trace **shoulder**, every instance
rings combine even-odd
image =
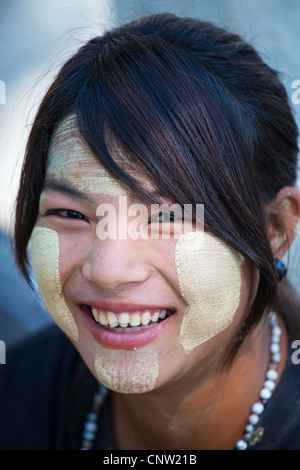
[[[276,388],[262,416],[258,430],[261,434],[257,435],[250,447],[256,450],[300,450],[300,338],[297,331],[293,327],[293,325],[286,323],[289,338],[286,364]]]
[[[57,326],[51,326],[36,334],[25,339],[11,347],[6,351],[6,364],[0,370],[0,377],[4,376],[7,380],[10,378],[16,382],[21,381],[26,375],[27,381],[30,376],[42,379],[44,371],[49,378],[50,370],[62,368],[66,362],[76,361],[78,354],[69,339],[59,330]]]
[[[0,449],[23,448],[49,448],[52,444],[51,440],[62,419],[70,388],[73,379],[82,364],[82,360],[70,340],[55,326],[51,326],[10,349],[6,352],[6,364],[0,366]]]

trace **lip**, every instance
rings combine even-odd
[[[80,309],[88,327],[95,340],[104,347],[114,349],[133,350],[145,346],[150,343],[167,327],[174,316],[174,313],[168,317],[163,321],[151,327],[128,333],[115,332],[97,323],[92,317],[88,307],[85,305],[80,305]],[[143,310],[147,308],[149,309],[149,306],[135,304],[133,310],[133,304],[129,309],[130,304],[118,304],[118,310],[109,305],[110,310],[116,313],[120,313],[124,311]],[[105,304],[97,304],[96,308],[103,308]],[[96,304],[92,304],[94,308]]]

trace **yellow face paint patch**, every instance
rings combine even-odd
[[[181,236],[176,245],[176,266],[181,294],[188,305],[180,328],[180,341],[185,352],[189,353],[196,347],[218,334],[231,324],[240,302],[241,268],[243,257],[219,239],[207,233],[190,232]]]
[[[154,388],[159,371],[159,366],[156,353],[152,347],[145,347],[134,351],[122,351],[121,355],[119,350],[113,350],[102,348],[102,352],[97,354],[95,361],[95,368],[98,380],[111,390],[122,393],[144,393],[148,392]]]
[[[35,227],[32,233],[31,240],[31,249],[32,265],[42,299],[47,310],[53,319],[57,324],[72,340],[77,341],[79,337],[77,326],[72,314],[67,306],[62,292],[59,271],[59,238],[57,232],[51,229],[43,227]]]
[[[101,194],[115,196],[130,194],[129,188],[124,185],[110,174],[106,169],[101,166],[84,140],[79,133],[75,115],[71,115],[60,124],[53,135],[49,149],[48,158],[47,175],[53,174],[57,177],[61,177],[68,180],[81,191],[89,194]]]

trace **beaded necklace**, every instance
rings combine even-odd
[[[264,383],[259,395],[259,400],[253,404],[249,418],[242,437],[234,446],[233,450],[246,450],[251,442],[257,425],[264,411],[266,405],[272,395],[278,375],[277,368],[281,358],[280,351],[280,342],[281,330],[278,324],[276,314],[272,312],[269,315],[270,324],[272,332],[270,343],[270,360]],[[94,396],[91,409],[87,415],[82,435],[81,450],[91,450],[94,446],[98,429],[98,420],[100,409],[109,391],[105,386],[99,383],[99,388]]]

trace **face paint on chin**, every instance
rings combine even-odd
[[[157,357],[157,353],[154,348],[150,346],[144,348],[130,351],[123,351],[104,348],[100,347],[101,351],[96,354],[95,362],[94,366],[98,380],[108,388],[119,393],[130,394],[146,393],[152,390],[155,386],[159,373],[159,363]]]
[[[51,229],[43,227],[35,227],[32,233],[31,240],[31,256],[33,269],[42,299],[47,310],[50,315],[57,324],[73,341],[77,341],[79,337],[78,329],[72,314],[65,302],[61,287],[59,272],[59,238],[57,232]]]
[[[218,334],[231,324],[240,302],[241,270],[242,256],[216,237],[206,232],[192,232],[181,235],[176,245],[176,268],[182,297],[186,300],[187,308],[180,328],[180,342],[186,354],[196,347]]]

